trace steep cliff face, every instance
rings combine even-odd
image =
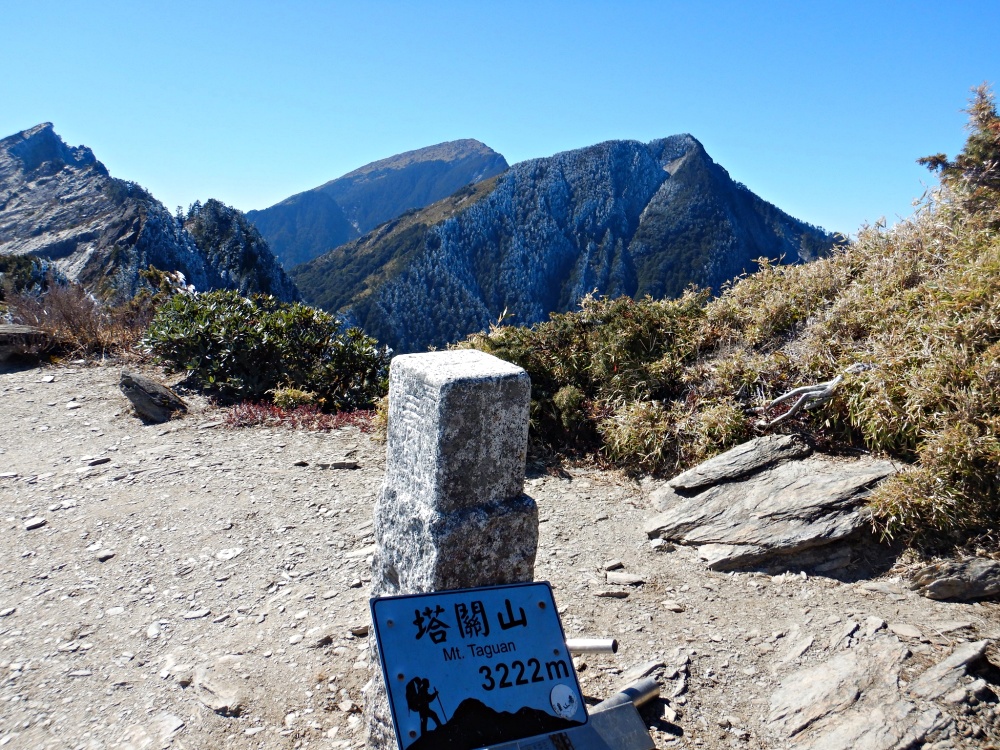
[[[266,209],[247,212],[247,217],[256,225],[284,266],[290,268],[315,257],[357,237],[411,209],[423,207],[442,199],[467,185],[489,178],[507,169],[505,158],[477,140],[467,139],[443,143],[376,161],[316,188],[296,195]]]
[[[32,255],[52,262],[66,277],[78,281],[105,299],[119,301],[132,297],[144,285],[138,273],[151,265],[165,271],[181,271],[198,290],[221,288],[270,293],[287,300],[297,298],[297,291],[258,235],[245,252],[236,252],[233,247],[197,239],[157,200],[137,184],[113,178],[87,147],[70,148],[57,136],[49,122],[0,140],[0,255]],[[225,209],[231,214],[228,221],[238,223],[236,209]]]
[[[549,313],[572,309],[584,294],[676,296],[690,283],[715,289],[740,273],[753,270],[761,255],[792,264],[829,251],[833,238],[821,230],[794,219],[732,180],[691,135],[678,135],[648,143],[614,141],[518,164],[493,180],[472,186],[438,203],[385,224],[368,235],[292,270],[292,275],[308,302],[343,313],[400,352],[447,344],[486,326],[506,309],[517,324],[528,325],[546,319]]]

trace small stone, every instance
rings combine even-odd
[[[152,623],[147,629],[146,633],[146,637],[150,639],[155,639],[159,637],[161,633],[160,627],[156,623]]]
[[[323,463],[318,463],[317,465],[320,469],[329,470],[353,470],[358,468],[358,464],[356,461],[342,460],[343,461],[338,461]]]
[[[0,617],[6,617],[12,615],[16,611],[16,607],[9,607],[4,609],[0,610]]]
[[[216,553],[215,558],[220,561],[228,561],[233,559],[239,555],[244,551],[243,548],[226,548],[228,549],[223,549]]]
[[[664,608],[671,612],[680,613],[685,611],[685,607],[677,602],[673,600],[664,600],[661,604]]]
[[[880,630],[886,627],[886,622],[881,618],[874,616],[868,616],[865,621],[865,635],[870,637]]]
[[[333,642],[334,636],[334,631],[332,627],[327,625],[308,629],[305,635],[305,644],[307,648],[314,649],[329,645]]]
[[[221,623],[227,620],[231,616],[227,613],[225,613],[215,618],[211,621],[216,624]]]
[[[662,552],[669,552],[676,549],[675,545],[669,543],[665,540],[661,538],[656,538],[650,541],[650,546],[653,551]]]
[[[920,630],[914,626],[906,623],[889,623],[888,628],[896,635],[903,638],[909,638],[919,640],[923,638],[923,636]]]
[[[25,522],[25,530],[32,530],[40,528],[47,524],[47,519],[40,517],[34,517]]]
[[[183,614],[183,618],[188,620],[199,619],[204,617],[211,613],[209,609],[198,609],[189,611]]]
[[[360,710],[358,706],[353,701],[349,700],[345,700],[338,703],[338,708],[345,713],[358,713]]]
[[[629,592],[625,590],[603,590],[601,591],[595,592],[595,596],[603,598],[614,598],[621,599],[628,598]]]
[[[81,408],[83,404],[76,402],[71,402],[66,405],[66,410],[76,410]]]
[[[123,614],[126,608],[118,606],[119,607],[112,607],[106,610],[106,614],[109,616],[117,616]]]
[[[98,553],[96,557],[99,562],[105,562],[115,557],[115,551],[111,550],[103,550]]]
[[[664,720],[672,724],[676,723],[678,716],[677,711],[664,701],[662,707],[661,715]]]
[[[608,561],[603,564],[603,570],[608,571],[620,570],[624,568],[624,564],[621,560],[617,559],[613,559]]]
[[[75,670],[68,673],[68,677],[86,677],[92,675],[92,670],[82,669],[80,670]]]
[[[260,726],[248,728],[244,730],[244,734],[248,736],[253,736],[261,732],[265,731],[266,727]]]
[[[340,593],[335,590],[329,590],[321,595],[321,599],[328,600],[334,598]]]
[[[357,637],[367,637],[369,634],[370,626],[366,623],[362,624],[356,625],[350,628],[350,632]]]
[[[646,582],[641,576],[629,573],[611,571],[606,574],[607,584],[637,586]]]
[[[359,579],[354,579],[348,584],[349,588],[360,588],[363,584],[361,580]]]
[[[4,472],[0,474],[0,479],[9,479],[16,478],[19,474],[16,472]]]
[[[304,636],[301,634],[295,634],[289,638],[289,643],[293,645],[300,643],[304,640]]]
[[[968,693],[964,687],[959,687],[944,696],[943,701],[950,704],[960,704],[966,702],[969,696]]]
[[[88,461],[87,466],[92,467],[110,463],[111,459],[110,457],[101,457]]]

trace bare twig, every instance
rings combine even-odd
[[[869,369],[869,365],[855,363],[849,367],[842,373],[831,380],[813,385],[798,387],[776,398],[765,406],[757,410],[764,416],[775,407],[789,400],[796,399],[790,409],[771,421],[764,419],[757,423],[757,427],[761,429],[769,429],[791,418],[804,408],[810,410],[817,408],[831,399],[838,385],[843,381],[845,374],[853,374]]]

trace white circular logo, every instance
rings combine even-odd
[[[579,707],[579,702],[573,689],[567,685],[563,684],[558,684],[552,688],[550,695],[550,703],[556,715],[561,718],[569,720],[576,714]]]

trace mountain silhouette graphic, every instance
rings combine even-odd
[[[461,702],[448,722],[439,727],[427,732],[409,745],[404,745],[407,750],[470,750],[532,736],[564,730],[583,724],[581,722],[562,719],[537,709],[524,707],[513,713],[496,711],[478,700],[471,698]]]

